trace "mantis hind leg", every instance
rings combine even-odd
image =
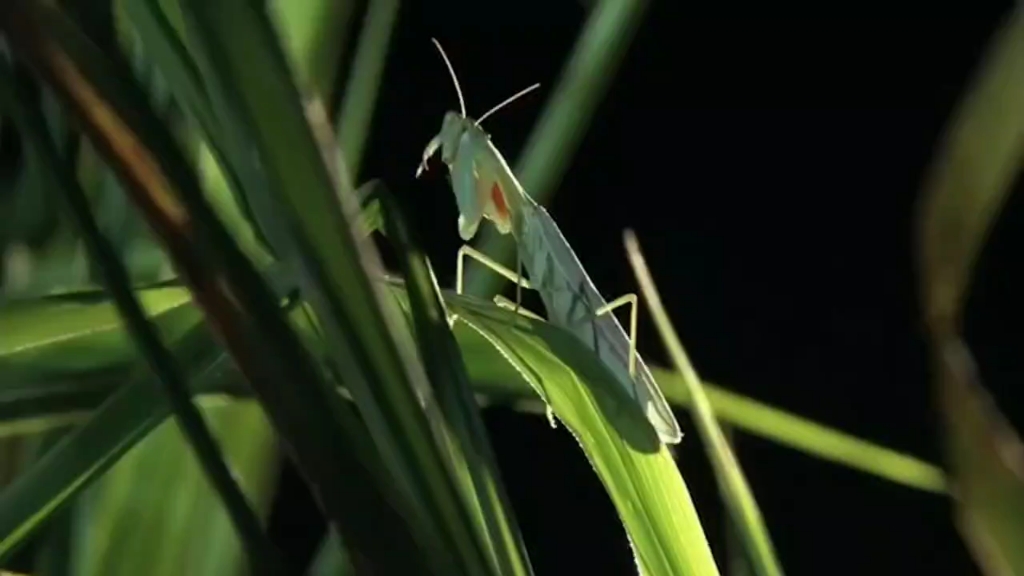
[[[629,374],[631,378],[635,378],[637,353],[636,352],[636,330],[637,332],[638,299],[636,294],[626,294],[597,309],[594,316],[600,316],[605,314],[609,314],[617,308],[626,305],[631,305],[629,324],[629,347],[628,360]]]

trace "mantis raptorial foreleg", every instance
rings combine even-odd
[[[532,285],[520,275],[508,269],[484,254],[468,245],[464,245],[458,250],[456,277],[456,292],[462,295],[464,274],[464,258],[469,256],[515,284],[520,288],[533,289]],[[500,295],[496,295],[493,302],[500,307],[505,308],[527,317],[537,320],[545,320],[540,315],[521,307],[520,303],[511,301]],[[542,391],[541,395],[545,403],[545,414],[552,428],[556,427],[557,423],[552,409],[548,400],[546,391]]]
[[[510,270],[481,252],[468,245],[464,245],[458,250],[456,276],[456,292],[461,295],[463,288],[464,266],[464,258],[468,255],[479,262],[505,278],[523,288],[530,289],[534,289],[532,285],[524,278],[519,274]]]
[[[504,267],[489,257],[469,246],[465,245],[458,251],[456,287],[456,292],[462,295],[464,271],[464,258],[468,255],[497,273],[515,283],[521,288],[534,289],[527,280]],[[520,302],[513,302],[500,295],[495,295],[494,300],[496,305],[533,319],[544,321],[543,317],[529,310],[522,307]]]

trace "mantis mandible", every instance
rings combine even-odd
[[[637,296],[630,294],[605,302],[549,213],[527,194],[480,124],[487,117],[540,85],[536,84],[505,100],[475,120],[467,116],[465,102],[454,70],[439,42],[432,38],[449,71],[459,100],[460,112],[450,111],[445,114],[440,132],[426,146],[416,177],[426,169],[428,160],[440,149],[442,160],[448,167],[459,211],[458,227],[460,236],[466,243],[474,237],[482,219],[490,220],[501,234],[512,234],[517,246],[517,271],[513,272],[469,245],[463,245],[457,253],[456,292],[462,294],[464,259],[469,256],[515,284],[518,289],[515,304],[498,295],[495,299],[497,304],[533,318],[544,319],[521,307],[521,288],[534,289],[539,293],[548,314],[547,321],[570,331],[595,353],[641,407],[663,443],[676,444],[681,438],[681,430],[648,367],[636,351]],[[630,306],[630,330],[628,335],[612,312],[625,304]],[[522,277],[524,267],[530,280]]]

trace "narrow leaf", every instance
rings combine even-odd
[[[625,238],[627,253],[645,300],[650,308],[663,342],[668,350],[677,371],[682,377],[690,397],[697,427],[713,467],[721,496],[731,517],[732,524],[738,531],[755,572],[762,576],[775,576],[783,574],[767,529],[739,463],[715,417],[714,410],[692,365],[668,317],[647,267],[638,242],[632,231],[626,231]]]

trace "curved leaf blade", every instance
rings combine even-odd
[[[622,520],[642,573],[652,575],[688,575],[719,574],[685,484],[669,452],[659,441],[643,413],[590,351],[556,327],[472,298],[449,298],[449,310],[457,316],[457,323],[467,326],[493,345],[538,394],[543,394],[557,416],[573,434],[603,483]]]
[[[1024,149],[1024,11],[1018,5],[990,44],[977,76],[951,122],[923,189],[918,215],[918,262],[924,320],[930,334],[935,385],[944,426],[944,441],[958,528],[977,561],[988,574],[1024,574],[1024,557],[1020,543],[1024,530],[1024,444],[983,387],[971,353],[962,334],[964,308],[978,257],[1020,171]]]

